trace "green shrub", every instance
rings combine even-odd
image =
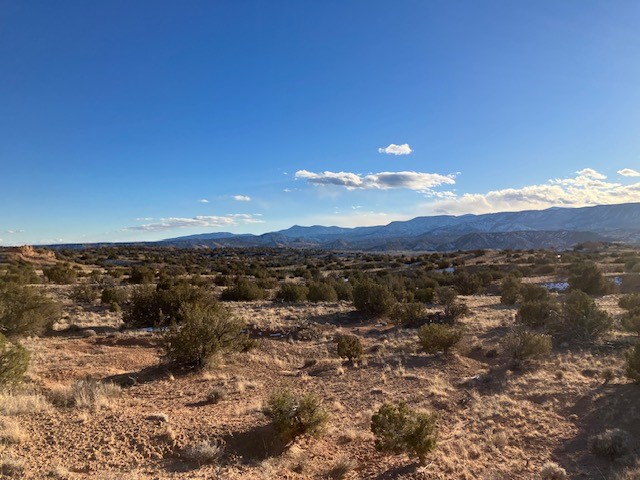
[[[517,316],[518,322],[531,328],[549,328],[551,323],[555,321],[560,310],[559,304],[550,298],[546,299],[526,302],[522,304],[518,310]]]
[[[440,304],[445,306],[451,304],[455,302],[457,298],[457,293],[455,289],[451,287],[444,286],[440,286],[435,289],[435,293],[436,301]]]
[[[630,454],[635,449],[635,439],[628,431],[616,428],[606,430],[599,434],[589,438],[588,444],[590,451],[597,455],[613,460]]]
[[[58,263],[53,266],[43,269],[43,273],[48,280],[56,284],[70,284],[75,283],[77,276],[77,272],[68,265]]]
[[[418,302],[399,302],[394,307],[391,316],[392,321],[396,324],[406,327],[419,326],[424,320],[427,314],[425,305]]]
[[[136,266],[132,268],[129,278],[129,283],[136,284],[152,284],[155,280],[155,272],[151,268],[144,266]]]
[[[551,336],[538,333],[526,330],[522,330],[511,335],[507,340],[507,347],[506,349],[515,360],[522,361],[549,356],[552,351],[552,343]]]
[[[424,351],[429,354],[434,354],[441,351],[446,353],[461,340],[463,333],[461,328],[443,324],[434,324],[423,325],[418,331],[418,335],[419,341]]]
[[[457,292],[462,295],[472,295],[477,293],[481,291],[482,287],[482,283],[478,275],[474,274],[470,274],[464,271],[454,274],[453,284]]]
[[[4,335],[0,333],[0,386],[15,384],[21,382],[26,372],[29,365],[30,356],[28,351],[18,343],[9,343]]]
[[[337,293],[332,285],[326,283],[320,282],[314,282],[309,285],[308,296],[308,300],[315,303],[318,302],[336,302],[338,299]]]
[[[357,336],[353,335],[341,335],[338,339],[337,348],[337,352],[340,357],[346,359],[351,362],[359,361],[363,354],[363,348],[362,344],[360,340]]]
[[[565,335],[572,338],[577,338],[581,340],[592,340],[609,331],[612,326],[612,320],[609,314],[599,308],[593,300],[585,292],[576,290],[569,293],[565,300],[563,308],[563,317],[562,330]]]
[[[417,290],[414,294],[414,300],[424,303],[432,303],[434,299],[434,288],[421,288]]]
[[[245,279],[238,279],[233,286],[226,289],[221,295],[221,300],[226,301],[256,301],[266,298],[266,291],[253,282],[251,282]]]
[[[502,281],[501,286],[501,303],[505,305],[514,305],[518,302],[521,286],[522,285],[520,279],[515,277],[511,275],[507,275]]]
[[[345,281],[337,280],[333,285],[337,295],[338,300],[343,301],[353,301],[353,288],[351,284]]]
[[[167,357],[172,361],[182,366],[191,367],[203,367],[218,353],[234,351],[245,351],[250,344],[247,336],[243,331],[244,325],[232,315],[230,311],[220,305],[207,302],[189,302],[182,305],[181,312],[182,321],[180,325],[173,324],[164,336],[164,344]]]
[[[126,289],[117,287],[107,287],[102,290],[101,297],[101,303],[105,305],[110,305],[114,303],[120,305],[121,305],[127,302],[129,298],[129,295]]]
[[[32,287],[10,284],[0,284],[0,331],[10,337],[15,336],[41,335],[52,327],[54,323],[60,319],[62,311],[59,304],[41,293]]]
[[[95,287],[90,285],[84,284],[74,286],[69,295],[69,296],[74,302],[79,303],[92,303],[97,300],[99,294],[99,290]]]
[[[620,297],[618,304],[620,308],[622,308],[629,311],[640,310],[640,294],[628,294]]]
[[[548,300],[550,297],[549,291],[545,288],[541,286],[532,284],[523,284],[520,291],[522,298],[522,302],[531,302]]]
[[[446,305],[445,304],[444,313],[445,317],[451,320],[455,320],[469,313],[469,309],[467,305],[459,301],[455,301],[451,303]]]
[[[627,377],[635,383],[640,384],[640,344],[636,344],[636,345],[625,353],[625,372]]]
[[[369,281],[365,281],[357,284],[354,288],[353,295],[354,305],[356,309],[366,315],[376,317],[390,314],[396,301],[392,294],[385,286]]]
[[[597,265],[594,262],[586,261],[576,263],[571,266],[571,274],[569,278],[569,285],[572,290],[580,290],[591,295],[599,295],[607,293],[611,288],[610,284],[603,275]]]
[[[329,417],[328,413],[324,410],[318,397],[313,394],[306,394],[300,397],[286,390],[272,394],[267,400],[262,411],[271,419],[275,432],[283,442],[288,443],[304,433],[311,436],[317,436],[323,433],[327,425]]]
[[[425,412],[419,412],[412,409],[403,402],[397,405],[384,403],[372,417],[371,430],[375,436],[375,447],[379,451],[397,454],[406,453],[416,456],[423,465],[429,453],[435,449],[437,437],[436,415]]]
[[[458,301],[457,297],[457,293],[455,289],[451,287],[444,287],[443,286],[435,288],[435,296],[438,302],[444,306],[444,314],[447,319],[454,320],[467,314],[469,310],[466,304]]]
[[[283,283],[276,294],[275,299],[285,302],[304,302],[307,298],[308,290],[306,286],[290,283]]]
[[[17,264],[12,264],[8,265],[7,270],[3,277],[4,281],[23,285],[40,283],[40,280],[33,266],[27,263],[19,263]]]

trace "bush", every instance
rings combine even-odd
[[[625,353],[625,370],[626,376],[636,384],[640,384],[640,344],[637,344],[632,348]]]
[[[463,333],[461,328],[443,324],[428,324],[421,327],[418,331],[418,335],[419,341],[424,351],[429,354],[434,354],[441,351],[446,353],[461,340]]]
[[[8,336],[33,335],[40,335],[51,328],[55,322],[61,318],[61,309],[58,303],[42,294],[32,287],[23,286],[14,284],[0,284],[0,330]]]
[[[566,298],[563,309],[563,321],[562,328],[565,335],[583,340],[592,340],[600,336],[610,330],[612,326],[612,320],[608,313],[600,309],[593,300],[587,294],[580,290],[576,290],[569,293]]]
[[[507,340],[507,350],[513,358],[518,361],[524,361],[549,356],[552,351],[552,341],[550,336],[526,330],[512,334]]]
[[[276,294],[275,299],[285,302],[302,302],[307,299],[308,289],[304,286],[291,283],[283,283]]]
[[[77,303],[92,303],[98,298],[99,294],[99,290],[95,287],[90,285],[82,284],[74,287],[71,291],[69,295],[72,300]]]
[[[181,308],[184,303],[208,303],[213,304],[217,303],[212,294],[208,290],[193,286],[185,282],[181,282],[173,285],[159,285],[155,288],[151,286],[140,286],[135,289],[124,313],[123,319],[127,327],[132,328],[167,326],[171,323],[178,323],[182,322]]]
[[[423,322],[427,314],[425,305],[418,302],[403,302],[401,303],[397,303],[393,309],[391,316],[393,322],[404,327],[418,326]]]
[[[531,302],[548,300],[550,297],[549,291],[545,288],[541,286],[537,285],[530,284],[522,285],[520,292],[522,297],[522,302]]]
[[[112,287],[107,287],[102,290],[101,297],[101,303],[105,305],[117,304],[119,305],[123,304],[127,302],[129,298],[129,294],[124,288]]]
[[[300,435],[307,434],[313,436],[317,436],[323,433],[327,425],[329,417],[328,413],[324,410],[318,397],[312,394],[305,394],[301,398],[286,390],[270,395],[263,408],[263,412],[271,419],[275,431],[283,442],[288,443]]]
[[[133,284],[152,284],[155,280],[155,272],[151,268],[143,266],[137,266],[132,268],[129,278],[129,282]]]
[[[599,295],[607,293],[610,289],[610,285],[596,264],[589,261],[574,263],[571,267],[571,274],[569,278],[569,285],[572,290],[580,290],[591,295]]]
[[[206,302],[184,303],[181,308],[182,322],[180,326],[173,324],[164,337],[164,344],[167,357],[172,361],[182,366],[191,367],[204,367],[217,353],[233,351],[245,351],[250,344],[248,337],[243,331],[244,324],[233,317],[229,310],[219,305]]]
[[[227,288],[221,295],[221,300],[226,301],[256,301],[266,298],[266,291],[258,286],[257,284],[244,279],[238,279],[232,287]]]
[[[522,304],[518,310],[517,318],[520,323],[531,328],[549,327],[552,321],[555,321],[560,309],[559,305],[555,301],[550,298],[546,299],[526,302]]]
[[[44,268],[43,272],[46,278],[51,282],[58,284],[70,284],[75,283],[77,276],[77,272],[66,264],[59,264],[59,263],[55,265],[48,268]]]
[[[501,287],[501,303],[507,305],[513,305],[518,302],[521,286],[521,282],[519,278],[509,275],[502,280]]]
[[[600,434],[591,437],[588,442],[589,448],[594,454],[605,457],[611,460],[624,456],[632,452],[634,448],[635,441],[632,435],[626,431],[617,428],[607,430]]]
[[[353,335],[341,335],[338,340],[337,347],[337,352],[340,357],[346,359],[351,362],[358,361],[362,357],[363,353],[363,348],[362,344],[360,340],[357,336]]]
[[[356,285],[353,291],[353,299],[355,308],[364,314],[374,317],[388,315],[392,310],[395,303],[395,299],[388,289],[384,286],[368,281],[364,281]]]
[[[4,335],[0,333],[0,386],[15,384],[21,382],[28,368],[30,357],[29,352],[19,344],[15,344],[9,343]]]
[[[320,282],[316,282],[309,285],[308,300],[312,302],[336,302],[338,299],[337,293],[333,287],[329,284]]]
[[[410,408],[404,402],[397,405],[386,403],[382,405],[376,413],[372,416],[371,429],[376,438],[375,447],[379,451],[397,454],[403,453],[414,454],[423,465],[429,452],[435,449],[437,438],[436,415],[424,412],[418,412]]]
[[[432,303],[434,299],[434,288],[419,288],[414,294],[414,299],[419,302],[426,303]]]
[[[435,288],[435,296],[438,303],[442,305],[449,305],[455,302],[457,298],[457,294],[456,290],[451,287],[442,286]]]
[[[629,295],[624,295],[620,297],[618,304],[620,308],[622,308],[631,312],[635,310],[640,310],[640,294],[627,294]]]
[[[27,263],[10,264],[3,278],[7,282],[17,283],[23,285],[40,283],[40,280],[33,266]]]
[[[455,301],[450,304],[445,305],[444,312],[445,317],[451,320],[455,320],[469,313],[469,309],[467,305],[461,302]]]
[[[347,282],[341,280],[334,282],[334,287],[339,301],[353,301],[353,288],[351,284]]]

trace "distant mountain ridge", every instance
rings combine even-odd
[[[163,240],[155,244],[183,247],[217,248],[224,247],[277,247],[380,251],[403,250],[415,251],[424,250],[447,250],[487,248],[513,249],[550,248],[560,249],[569,248],[577,243],[591,241],[617,241],[640,245],[640,202],[575,208],[563,208],[555,207],[544,210],[530,210],[518,212],[503,212],[477,215],[469,214],[459,216],[447,215],[417,217],[407,221],[397,221],[381,226],[347,228],[343,227],[314,225],[308,227],[296,225],[284,230],[259,235],[223,233],[193,235]]]

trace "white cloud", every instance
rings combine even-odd
[[[207,199],[201,199],[197,201],[200,203],[205,203],[203,204],[209,203],[209,200]]]
[[[247,202],[251,201],[251,197],[250,197],[246,195],[234,195],[233,198],[234,200],[243,202]]]
[[[408,155],[413,151],[407,143],[399,145],[391,144],[386,147],[378,148],[378,152],[380,153],[396,155]]]
[[[629,168],[625,168],[618,171],[616,172],[620,175],[628,177],[638,177],[640,176],[640,172],[637,171]]]
[[[135,231],[164,231],[185,228],[199,228],[206,227],[215,228],[236,226],[242,224],[263,223],[263,221],[254,217],[261,216],[254,214],[229,214],[222,216],[207,216],[185,217],[175,217],[161,218],[158,222],[128,227],[124,230]]]
[[[585,169],[578,172],[577,177],[561,179],[551,179],[547,183],[527,186],[515,189],[511,188],[493,191],[482,194],[465,194],[459,197],[444,199],[427,205],[436,213],[462,214],[467,213],[488,213],[502,211],[517,211],[531,209],[536,210],[548,208],[553,206],[572,207],[578,207],[603,204],[616,204],[640,201],[640,183],[628,185],[603,181],[606,177],[597,171],[590,169]]]
[[[344,187],[349,190],[362,189],[379,189],[383,190],[403,188],[423,192],[430,192],[432,188],[445,184],[455,184],[455,179],[454,175],[443,175],[432,173],[425,173],[409,171],[391,172],[383,172],[372,174],[362,175],[349,172],[333,172],[327,171],[320,173],[316,173],[305,170],[300,170],[295,173],[296,178],[306,179],[309,183],[317,185],[332,185]]]
[[[12,235],[22,233],[24,233],[24,230],[6,230],[5,233]]]
[[[138,221],[149,221],[153,220],[153,217],[139,217],[134,220]]]

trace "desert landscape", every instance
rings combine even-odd
[[[113,247],[78,250],[2,249],[0,316],[8,341],[29,351],[25,371],[9,364],[11,348],[4,346],[0,411],[0,470],[6,478],[401,478],[484,479],[638,478],[637,362],[631,353],[637,341],[639,251],[618,245],[595,244],[560,253],[549,251],[483,251],[400,255],[288,250],[202,250],[137,247]],[[220,343],[195,360],[171,352],[170,343],[190,349],[174,337],[198,319],[232,320],[231,328],[242,328],[242,347]],[[409,408],[402,427],[398,415],[371,422],[383,405]],[[569,301],[579,287],[587,290],[573,307],[582,309],[576,324],[569,326]],[[302,409],[311,400],[311,414],[300,418],[288,411],[284,429],[276,408]],[[214,305],[213,310],[185,314],[189,305]],[[429,328],[435,326],[458,333],[452,340]],[[187,341],[202,347],[202,331]],[[416,418],[433,420],[412,431]],[[542,305],[548,301],[556,313],[547,316]],[[170,300],[152,297],[160,292],[172,296]],[[162,310],[149,299],[170,304]],[[363,300],[366,288],[374,288],[374,294]]]

